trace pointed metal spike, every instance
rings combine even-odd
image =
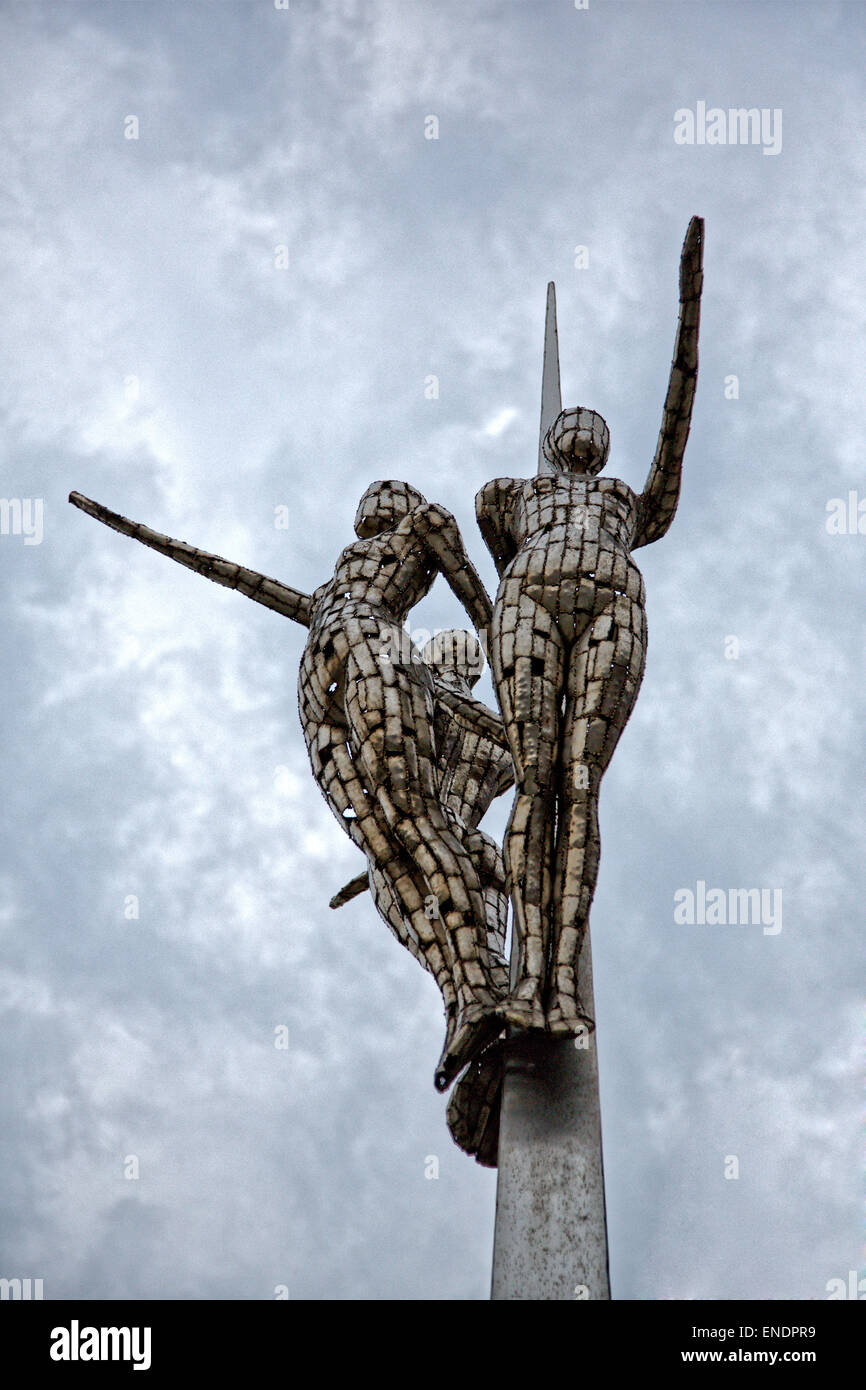
[[[561,412],[561,397],[555,289],[555,282],[549,282],[547,292],[540,429],[538,463],[538,473],[543,474],[552,471],[542,452],[542,446],[545,435]]]

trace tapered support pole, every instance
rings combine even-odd
[[[493,1300],[610,1300],[596,1038],[595,1032],[580,1039],[554,1039],[540,1033],[528,1033],[511,1040],[504,1083],[500,1131],[492,1291]],[[580,959],[581,998],[594,1018],[590,940],[587,931]]]
[[[561,412],[561,391],[555,287],[554,281],[547,286],[542,382],[542,389],[537,472],[540,476],[552,471],[543,453],[543,444],[545,436]]]

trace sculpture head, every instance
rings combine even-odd
[[[434,671],[437,678],[447,685],[451,685],[462,693],[476,684],[484,670],[485,662],[484,652],[480,641],[472,632],[465,630],[445,630],[435,634],[422,648],[421,653],[424,660]]]
[[[368,539],[394,528],[411,511],[425,503],[425,499],[421,493],[403,481],[387,480],[373,482],[365,491],[359,503],[354,522],[355,533],[361,539]]]
[[[608,428],[602,416],[596,412],[587,408],[580,407],[562,411],[547,432],[543,440],[542,451],[550,472],[566,472],[594,476],[603,468],[608,458],[610,439]]]

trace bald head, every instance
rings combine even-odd
[[[593,475],[600,472],[607,460],[610,443],[608,427],[602,416],[596,412],[587,408],[579,407],[562,411],[547,432],[542,447],[544,457],[551,471]]]
[[[421,653],[426,663],[433,668],[437,676],[447,682],[456,680],[471,688],[476,684],[484,670],[485,660],[482,644],[471,631],[451,629],[442,631],[434,635],[424,646]]]
[[[406,482],[395,480],[373,482],[363,494],[358,507],[354,524],[355,533],[361,539],[367,539],[395,528],[404,517],[417,507],[423,505],[426,500],[422,494]]]

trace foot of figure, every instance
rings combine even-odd
[[[476,1004],[459,1011],[449,1023],[444,1047],[435,1073],[434,1084],[440,1092],[445,1091],[465,1067],[501,1032],[502,1024],[497,1011],[488,1006]]]
[[[596,1024],[583,1009],[578,999],[573,995],[562,993],[554,994],[546,1011],[546,1026],[548,1031],[555,1036],[576,1036],[592,1032]]]
[[[525,1031],[533,1029],[544,1030],[546,1023],[540,981],[529,979],[522,982],[497,1008],[498,1017],[504,1022],[519,1030]]]
[[[468,1154],[475,1157],[478,1163],[487,1167],[497,1167],[502,1090],[506,1052],[504,1039],[491,1044],[471,1062],[456,1083],[447,1107],[446,1119],[453,1139]]]

